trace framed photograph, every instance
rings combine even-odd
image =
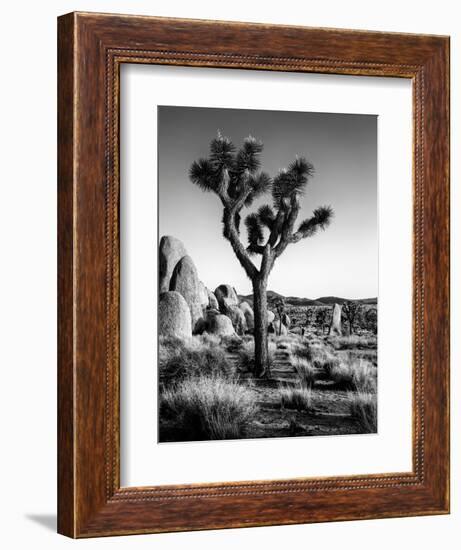
[[[449,513],[449,41],[447,37],[72,12],[58,19],[58,232],[59,236],[58,387],[58,531],[72,538]]]

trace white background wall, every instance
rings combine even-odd
[[[452,512],[450,516],[341,523],[103,539],[73,542],[55,534],[56,454],[56,63],[56,16],[70,11],[81,10],[214,19],[219,19],[421,33],[448,34],[452,36],[452,172],[453,236],[452,281],[459,280],[460,235],[458,182],[461,170],[455,152],[459,150],[460,131],[459,120],[461,19],[457,9],[458,2],[446,0],[413,2],[398,0],[375,2],[357,0],[310,2],[287,0],[280,2],[237,0],[226,2],[203,0],[169,0],[162,3],[143,0],[98,0],[30,2],[10,0],[2,5],[0,41],[2,46],[0,120],[1,157],[0,196],[0,364],[2,375],[0,387],[1,450],[0,455],[0,538],[2,547],[9,549],[28,547],[52,549],[77,545],[83,548],[121,547],[174,549],[183,548],[248,548],[260,546],[268,549],[286,547],[386,549],[390,547],[427,549],[437,547],[451,549],[459,547],[461,474],[459,378],[460,346],[457,337],[460,326],[459,291],[454,283],[452,293],[452,391],[454,404],[452,408]]]

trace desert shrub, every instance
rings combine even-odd
[[[313,406],[313,390],[300,384],[296,386],[282,386],[280,389],[280,400],[282,408],[299,410],[308,412],[312,410]]]
[[[347,336],[332,336],[328,338],[329,344],[333,346],[336,350],[359,349],[368,349],[366,348],[375,349],[377,346],[377,337],[373,335],[354,335]]]
[[[352,367],[349,364],[338,361],[335,363],[328,363],[324,365],[324,370],[328,378],[337,385],[343,387],[344,389],[355,390],[353,383],[353,378],[354,372]]]
[[[256,412],[252,391],[240,385],[234,380],[228,380],[215,376],[201,376],[196,378],[188,378],[183,380],[162,392],[160,398],[161,416],[170,420],[174,425],[174,432],[177,438],[183,440],[216,440],[241,438],[244,434],[249,422]]]
[[[274,342],[278,348],[285,349],[290,349],[294,345],[295,345],[299,342],[300,338],[297,334],[288,334],[279,336],[271,333],[270,337],[270,341]]]
[[[193,341],[197,342],[197,347],[203,346],[204,348],[220,346],[222,338],[218,335],[212,334],[206,332],[201,335],[193,337]]]
[[[311,347],[308,342],[303,342],[295,346],[293,346],[292,351],[293,356],[302,359],[304,359],[308,361],[312,361],[313,355]]]
[[[303,358],[296,357],[291,359],[291,363],[296,373],[299,382],[303,387],[310,388],[314,386],[316,378],[316,370],[309,361]]]
[[[187,378],[205,375],[212,375],[221,376],[225,378],[232,377],[234,374],[233,368],[222,348],[214,345],[206,345],[202,342],[192,344],[180,341],[174,349],[170,348],[167,353],[160,351],[159,356],[159,378],[162,384],[168,386]]]
[[[160,336],[158,343],[158,355],[159,363],[161,364],[166,362],[177,353],[179,349],[182,349],[189,344],[190,344],[189,340],[185,340],[177,337],[167,336]]]
[[[221,338],[221,344],[226,351],[230,353],[234,353],[238,351],[242,346],[243,341],[241,337],[237,336],[225,336]],[[243,338],[248,338],[252,340],[254,338],[251,336],[246,336]]]
[[[375,393],[371,393],[360,391],[357,392],[350,392],[348,396],[349,411],[352,417],[356,419],[365,433],[377,433],[377,397]]]
[[[365,328],[371,332],[376,335],[378,330],[378,320],[377,309],[373,307],[369,307],[365,312],[362,317],[362,324]]]
[[[359,392],[376,392],[376,369],[367,361],[360,359],[355,361],[344,361],[336,363],[332,366],[328,365],[325,369],[327,376],[337,385],[349,390]]]
[[[377,349],[367,349],[365,350],[346,350],[341,352],[342,359],[343,359],[349,362],[359,361],[360,359],[365,360],[377,366]]]
[[[288,334],[276,337],[277,341],[279,342],[286,343],[291,345],[293,344],[297,344],[300,340],[300,336],[295,334]]]
[[[304,337],[308,342],[320,342],[319,338],[318,337],[315,333],[311,332],[307,332]]]
[[[254,367],[254,339],[250,339],[252,340],[243,341],[241,346],[238,352],[239,357],[238,361],[239,369],[243,371],[253,371]],[[272,365],[274,361],[274,357],[276,349],[276,342],[270,339],[268,341],[268,353],[269,365]]]
[[[355,387],[356,391],[360,392],[371,393],[376,393],[377,387],[377,370],[367,361],[360,359],[353,363],[353,383]]]
[[[328,373],[333,369],[338,366],[340,362],[338,358],[334,355],[324,346],[312,346],[311,349],[312,359],[312,363],[314,367],[320,369],[324,369]]]

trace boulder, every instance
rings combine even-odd
[[[340,304],[335,303],[333,307],[332,317],[330,325],[329,334],[332,335],[337,335],[342,336],[341,321],[341,313],[342,308]]]
[[[207,323],[206,319],[202,317],[195,324],[193,332],[194,335],[200,335],[207,331]]]
[[[269,325],[275,321],[275,313],[270,310],[269,309],[267,313],[268,317],[268,325]]]
[[[182,242],[178,239],[172,236],[162,236],[159,247],[159,292],[166,292],[170,290],[170,281],[175,267],[182,258],[188,254]]]
[[[206,332],[220,336],[235,336],[234,328],[230,319],[227,315],[219,314],[215,314],[207,315],[207,327]]]
[[[209,305],[208,290],[207,288],[202,281],[199,281],[199,298],[202,309],[202,311],[205,311],[208,307]]]
[[[214,293],[208,289],[207,288],[208,298],[208,308],[213,309],[219,310],[219,305],[216,297]]]
[[[186,301],[190,310],[193,329],[197,322],[203,315],[201,300],[201,294],[200,283],[195,265],[190,256],[187,255],[179,260],[174,269],[170,282],[170,291],[175,291],[180,293]]]
[[[254,314],[253,310],[249,304],[247,302],[243,301],[239,306],[245,317],[248,332],[249,331],[253,331],[254,329]]]
[[[158,331],[161,336],[173,336],[181,338],[187,337],[191,337],[192,331],[191,316],[189,306],[181,294],[175,291],[169,291],[160,294],[158,308]]]
[[[220,311],[225,312],[227,307],[228,308],[231,306],[239,306],[239,300],[237,294],[232,286],[226,284],[222,284],[215,289],[215,296],[218,302]]]
[[[212,318],[217,315],[221,315],[217,309],[207,309],[204,313],[203,317],[199,319],[196,323],[194,327],[193,334],[203,334],[204,332],[208,332],[208,328],[210,324]]]
[[[247,326],[246,319],[244,313],[239,306],[234,305],[230,305],[225,308],[224,314],[229,317],[231,321],[235,331],[238,335],[242,335],[247,331]]]

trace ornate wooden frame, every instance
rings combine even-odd
[[[58,210],[59,247],[58,408],[58,532],[76,537],[253,526],[449,513],[449,38],[445,37],[131,16],[73,13],[58,18],[59,115]],[[119,482],[119,170],[119,70],[121,62],[397,77],[411,78],[413,85],[414,117],[414,250],[413,471],[380,475],[167,486],[121,488]]]

